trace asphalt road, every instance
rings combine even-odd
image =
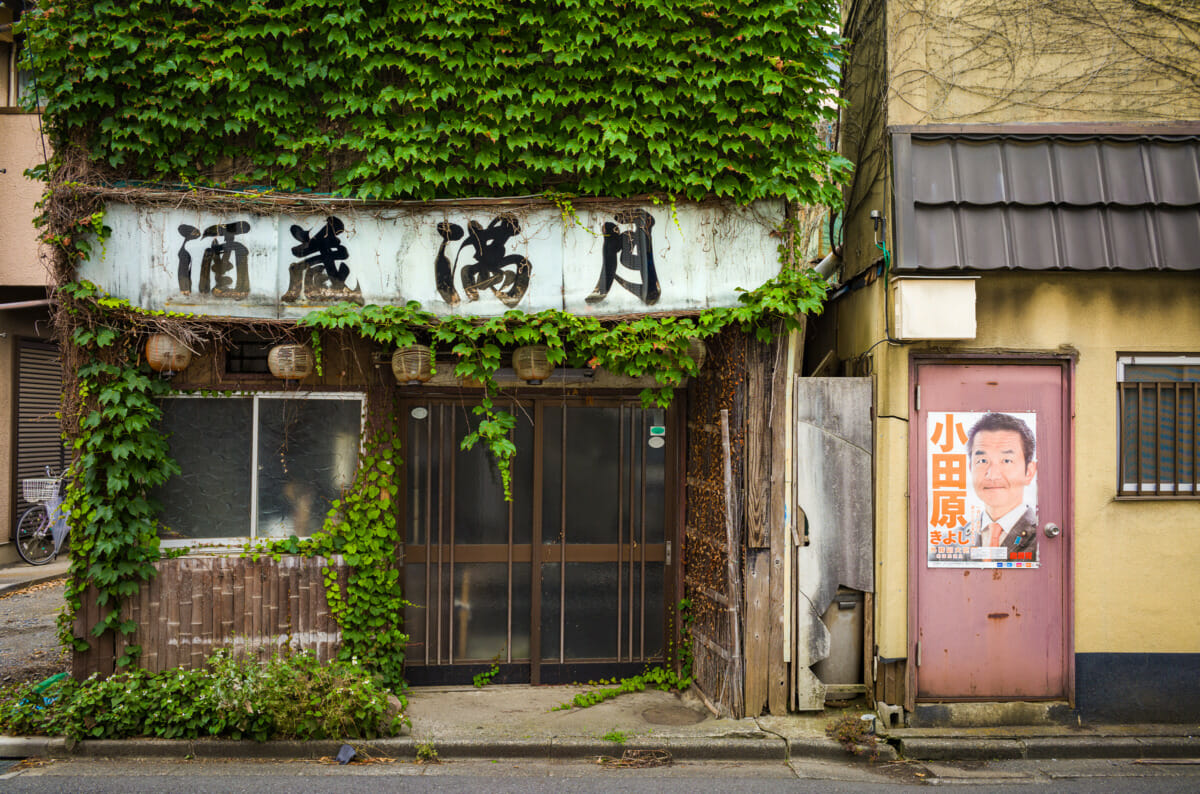
[[[563,794],[577,792],[620,794],[627,792],[802,792],[910,791],[919,786],[932,785],[972,792],[1014,792],[1042,786],[1046,792],[1078,794],[1194,792],[1200,788],[1200,761],[1145,763],[1112,760],[1062,761],[1022,761],[958,764],[866,764],[861,762],[679,763],[669,767],[645,769],[607,769],[590,762],[458,761],[423,766],[408,762],[338,765],[317,762],[141,761],[69,760],[18,765],[0,772],[0,790],[6,792],[45,792],[157,794],[236,792],[295,794],[338,792],[451,792]]]

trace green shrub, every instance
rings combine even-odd
[[[264,740],[271,738],[368,738],[395,734],[406,719],[403,715],[404,700],[395,697],[356,662],[336,661],[324,666],[309,652],[282,652],[263,662],[236,658],[226,650],[219,650],[210,657],[206,668],[195,670],[174,669],[158,673],[133,670],[103,678],[95,675],[83,682],[61,681],[38,694],[31,685],[12,687],[0,694],[0,731],[21,735],[65,735],[74,739],[149,736],[160,738],[195,738],[207,736]]]

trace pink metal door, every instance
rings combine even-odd
[[[1070,696],[1070,615],[1067,491],[1070,468],[1068,375],[1064,362],[1007,364],[918,364],[916,370],[917,393],[910,440],[913,528],[911,543],[915,602],[910,661],[915,660],[916,697],[920,700],[1058,699]]]

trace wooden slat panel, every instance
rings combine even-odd
[[[137,633],[121,641],[110,635],[102,641],[93,640],[90,651],[74,654],[73,673],[81,678],[93,672],[113,673],[115,655],[119,655],[126,643],[143,646],[138,665],[151,671],[202,666],[215,649],[233,644],[251,654],[264,657],[288,643],[312,651],[325,662],[336,655],[339,629],[329,612],[321,569],[327,562],[321,559],[293,558],[280,565],[269,559],[255,562],[238,558],[211,557],[158,561],[158,576],[143,584],[138,593],[121,610],[138,624]],[[83,637],[97,622],[102,611],[97,605],[94,587],[85,594],[76,621],[76,629]],[[344,582],[348,573],[338,564],[339,578]]]

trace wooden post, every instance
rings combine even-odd
[[[731,450],[729,432],[729,414],[727,409],[720,409],[723,458],[723,474],[725,495],[728,585],[728,595],[730,602],[728,609],[731,633],[732,716],[739,720],[744,714],[744,678],[740,632],[742,592],[740,569],[740,534],[737,530],[734,514]]]
[[[774,351],[774,363],[770,388],[770,413],[769,424],[772,429],[770,515],[770,594],[771,616],[768,629],[767,682],[769,712],[774,715],[787,714],[789,706],[789,663],[794,657],[790,654],[795,614],[792,608],[795,583],[792,578],[793,532],[796,522],[796,508],[790,473],[793,451],[793,431],[792,397],[794,385],[795,357],[801,354],[802,345],[794,342],[804,338],[804,325],[787,336],[780,336]]]

